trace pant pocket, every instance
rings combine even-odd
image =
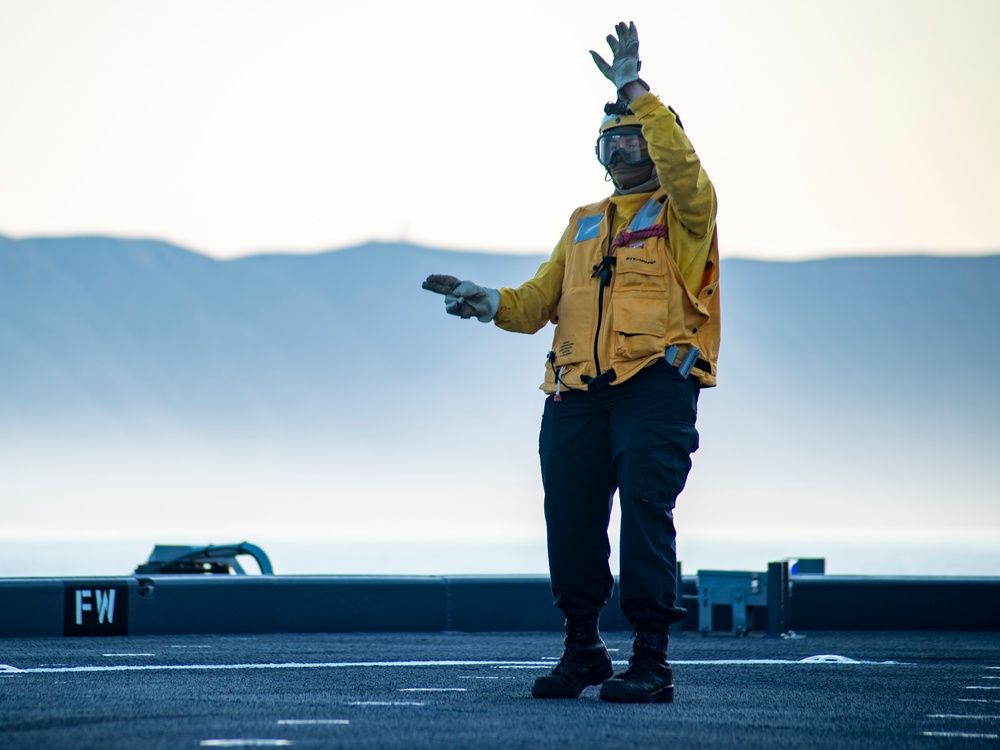
[[[636,464],[632,478],[632,495],[636,500],[651,502],[673,508],[677,497],[683,489],[692,464],[690,455],[698,449],[698,434],[694,425],[682,423],[650,424],[644,430],[645,447],[640,460]]]

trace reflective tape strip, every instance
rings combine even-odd
[[[648,228],[653,225],[662,208],[662,203],[652,198],[646,202],[633,219],[629,226],[629,231],[635,231]]]
[[[580,217],[578,220],[578,230],[574,239],[574,243],[576,243],[598,237],[600,230],[600,224],[604,217],[602,213],[597,215]]]

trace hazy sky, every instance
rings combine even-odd
[[[757,0],[586,2],[582,0],[508,0],[490,5],[445,0],[341,2],[333,0],[87,0],[0,0],[0,233],[13,236],[91,233],[164,238],[221,258],[263,251],[310,251],[399,238],[440,248],[547,253],[574,207],[609,192],[592,150],[602,105],[614,92],[589,59],[588,48],[608,51],[604,39],[619,19],[637,22],[644,76],[661,98],[678,110],[718,191],[723,252],[744,257],[797,258],[875,252],[1000,252],[1000,3],[995,0]]]

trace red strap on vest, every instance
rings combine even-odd
[[[667,238],[667,229],[665,225],[654,225],[647,228],[636,230],[635,231],[623,230],[613,242],[611,248],[616,249],[637,240],[641,240],[653,237]]]

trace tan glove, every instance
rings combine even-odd
[[[639,77],[639,72],[641,65],[639,58],[639,42],[635,25],[631,22],[627,25],[622,21],[616,25],[617,40],[614,35],[609,35],[606,39],[613,55],[613,61],[610,65],[596,52],[592,50],[590,52],[598,68],[615,86],[619,93],[628,84],[634,81],[640,81],[647,89],[649,88]]]

